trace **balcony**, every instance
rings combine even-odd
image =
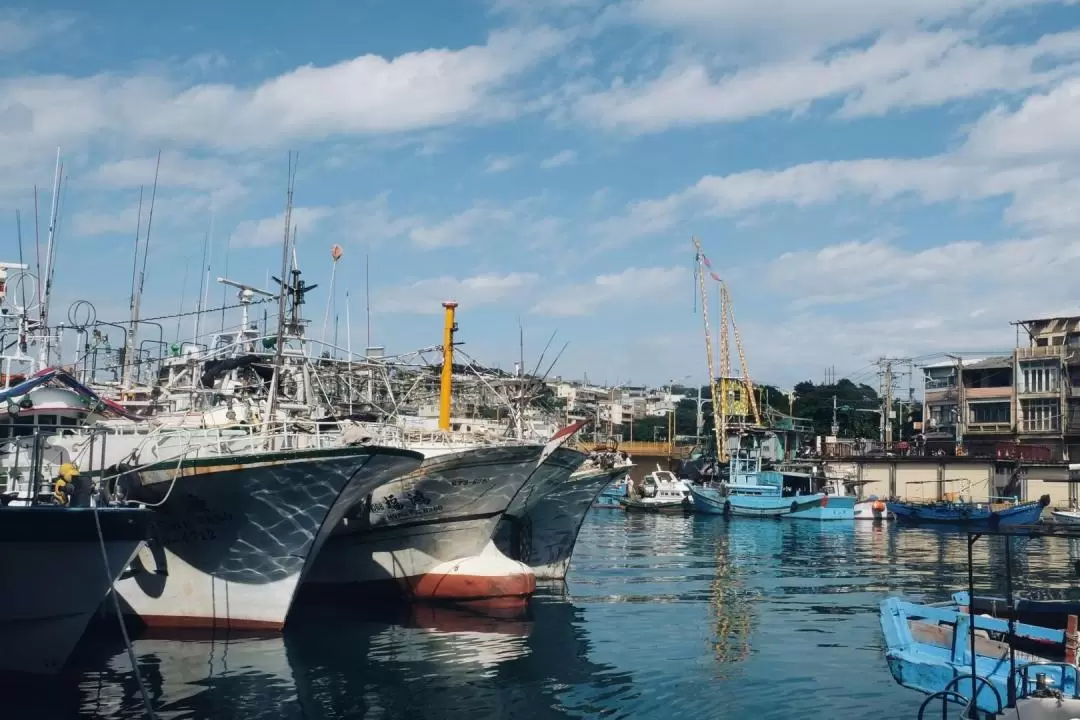
[[[955,402],[957,395],[956,387],[949,387],[951,388],[937,389],[935,390],[927,388],[924,393],[924,401],[928,404],[948,402]]]
[[[1024,347],[1016,348],[1016,359],[1021,362],[1028,360],[1053,359],[1060,359],[1065,356],[1066,346],[1059,345],[1055,346],[1046,346]]]
[[[1012,434],[1012,424],[1009,422],[991,422],[989,423],[970,423],[965,429],[965,434]]]
[[[966,400],[996,400],[1011,401],[1013,397],[1013,388],[1009,386],[1001,387],[969,387],[964,389],[964,395]]]
[[[955,424],[939,424],[933,427],[928,427],[923,434],[926,439],[931,439],[938,440],[955,438],[956,432]]]

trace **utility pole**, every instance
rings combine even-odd
[[[965,454],[963,442],[963,434],[965,426],[965,410],[966,402],[962,372],[962,358],[956,355],[946,355],[955,361],[956,393],[955,424],[955,444],[954,455],[961,456]]]
[[[837,416],[837,396],[833,393],[832,400],[832,413],[831,434],[833,437],[837,437],[839,432],[839,428]]]

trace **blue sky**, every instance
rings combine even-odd
[[[877,356],[1004,349],[1012,344],[1011,319],[1077,310],[1074,283],[1080,252],[1080,3],[1064,0],[500,0],[261,3],[257,16],[235,4],[195,2],[169,8],[102,1],[88,14],[83,3],[41,1],[30,8],[0,8],[0,230],[7,260],[16,260],[14,210],[24,213],[24,242],[31,238],[34,183],[46,209],[57,145],[63,149],[66,173],[56,275],[59,316],[78,297],[93,301],[102,320],[126,318],[139,186],[152,183],[154,155],[163,150],[144,316],[192,308],[204,235],[213,227],[212,274],[255,284],[278,272],[288,149],[300,151],[294,212],[301,268],[320,288],[309,296],[314,336],[321,334],[334,242],[346,251],[337,271],[337,308],[344,324],[344,289],[351,290],[354,347],[363,343],[364,256],[371,255],[373,341],[397,352],[440,342],[440,301],[457,299],[464,350],[483,361],[509,368],[516,356],[519,317],[526,331],[526,355],[535,359],[552,331],[570,344],[555,372],[596,381],[651,383],[706,377],[701,316],[694,313],[692,233],[697,235],[729,286],[754,379],[784,384],[860,369]]]

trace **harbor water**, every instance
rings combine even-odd
[[[933,602],[967,586],[967,546],[964,534],[877,525],[626,514],[615,510],[592,510],[583,526],[567,586],[539,593],[524,619],[497,619],[454,610],[424,607],[387,615],[344,604],[300,607],[283,637],[185,640],[136,637],[133,642],[144,682],[159,718],[306,718],[586,718],[893,718],[911,720],[924,696],[895,685],[885,664],[878,615],[878,601],[895,594]],[[118,632],[108,626],[85,639],[61,676],[4,689],[3,719],[146,717],[138,686]],[[1050,590],[1072,586],[1079,549],[1062,539],[1018,540],[1013,565],[1020,587],[1032,582]],[[977,589],[1004,592],[1003,537],[978,540],[974,548]]]

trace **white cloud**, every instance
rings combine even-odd
[[[1036,5],[1057,4],[1074,4],[1075,0],[877,0],[871,3],[860,0],[821,0],[814,2],[790,0],[628,0],[609,13],[609,17],[678,31],[738,53],[800,55],[874,36],[892,29],[907,30],[931,27],[943,21],[977,24],[999,16],[1008,11]]]
[[[597,276],[590,282],[555,288],[544,298],[534,305],[531,311],[536,314],[560,316],[591,316],[605,306],[616,303],[623,307],[643,302],[652,302],[664,299],[670,291],[689,281],[689,273],[683,268],[654,267],[650,268],[629,268],[619,273]]]
[[[58,13],[34,14],[7,9],[0,9],[0,55],[24,52],[38,44],[47,37],[59,34],[73,25],[74,18],[70,15]]]
[[[717,76],[701,61],[679,62],[668,67],[657,78],[628,84],[620,78],[608,89],[579,97],[575,110],[578,119],[604,127],[642,133],[660,131],[672,127],[736,121],[780,111],[798,112],[818,101],[837,97],[846,99],[840,113],[845,116],[880,115],[897,108],[930,106],[996,91],[1012,91],[1044,86],[1080,70],[1080,31],[1045,36],[1032,46],[981,45],[955,30],[942,30],[934,32],[883,36],[866,49],[849,49],[824,58],[800,58],[763,64]]]
[[[456,301],[464,307],[476,307],[498,303],[530,291],[538,280],[537,274],[516,272],[504,275],[488,273],[460,279],[448,276],[420,280],[407,284],[377,291],[375,303],[381,312],[394,313],[437,314],[442,312],[441,302]]]
[[[342,240],[370,246],[407,234],[412,230],[422,226],[421,218],[411,215],[394,215],[391,211],[389,201],[391,192],[384,191],[371,200],[349,203],[335,212],[335,223]]]
[[[246,248],[280,245],[284,237],[284,211],[276,216],[257,220],[245,220],[237,225],[230,238],[230,243],[233,248]],[[298,244],[302,245],[307,234],[333,213],[332,208],[322,207],[293,207],[291,221],[298,235]]]
[[[0,82],[0,116],[10,118],[0,139],[0,156],[11,147],[70,145],[93,138],[120,138],[129,143],[171,141],[176,144],[233,149],[265,147],[296,139],[415,131],[513,116],[520,108],[504,96],[511,81],[557,49],[565,36],[544,27],[525,32],[512,30],[493,33],[486,44],[456,50],[432,49],[407,53],[390,59],[368,54],[325,67],[304,66],[249,88],[220,83],[183,86],[162,77],[101,74],[88,77],[44,76],[6,78]]]
[[[575,151],[567,149],[559,152],[541,161],[540,167],[544,169],[549,169],[559,167],[566,165],[572,164],[576,161],[577,155]]]
[[[485,168],[485,172],[491,174],[495,174],[504,172],[510,169],[517,163],[518,159],[516,156],[492,156],[487,159]]]
[[[967,149],[974,154],[1017,159],[1027,156],[1060,157],[1063,153],[1074,154],[1080,151],[1080,128],[1074,120],[1080,110],[1080,77],[1064,82],[1046,93],[1028,97],[1014,113],[1000,107],[982,118],[973,126],[968,138]]]
[[[790,302],[780,318],[766,318],[755,307],[743,301],[740,328],[758,378],[783,377],[791,382],[790,357],[798,357],[801,370],[835,364],[841,372],[853,369],[880,356],[909,357],[953,351],[992,351],[1011,347],[1015,338],[1008,322],[1023,318],[1080,312],[1070,279],[1080,270],[1080,241],[1049,236],[999,242],[953,242],[922,249],[910,249],[882,240],[841,243],[816,250],[787,253],[768,264],[763,277],[769,292]],[[737,305],[741,294],[732,292]]]
[[[469,244],[479,237],[486,237],[494,225],[502,227],[513,218],[513,213],[507,209],[477,205],[433,225],[418,226],[411,230],[410,237],[414,244],[422,248],[432,249],[436,248],[462,246]]]
[[[75,235],[88,237],[112,234],[129,234],[134,239],[138,217],[138,210],[137,205],[132,205],[115,212],[105,212],[94,210],[79,211],[72,215],[72,231]],[[142,220],[144,230],[147,217],[144,213]]]

